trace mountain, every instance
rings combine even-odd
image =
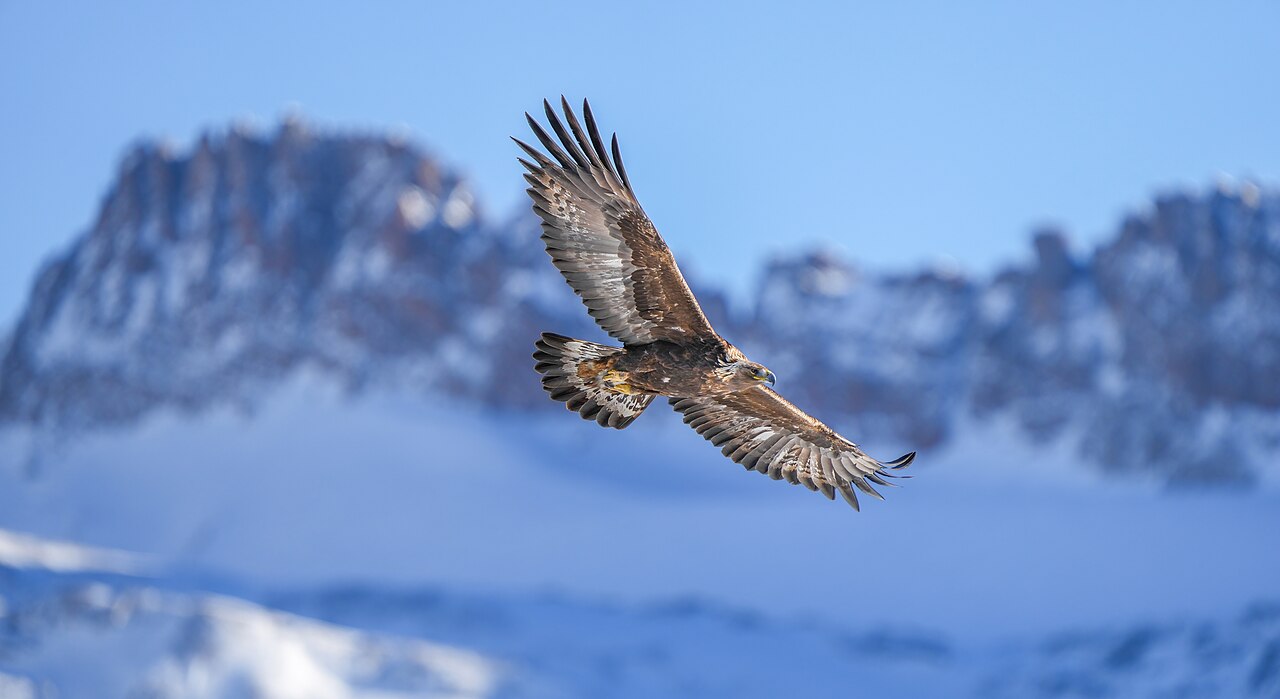
[[[324,373],[355,392],[390,386],[502,410],[552,412],[530,370],[531,342],[544,328],[600,340],[579,304],[544,258],[531,214],[491,221],[458,175],[406,142],[392,138],[322,133],[290,120],[268,135],[236,130],[206,136],[185,155],[145,142],[128,153],[90,229],[41,270],[0,360],[0,424],[31,427],[53,435],[131,424],[162,406],[196,413],[225,403],[253,409],[282,377],[303,369]],[[1280,194],[1246,184],[1164,196],[1123,222],[1114,238],[1088,253],[1073,250],[1061,232],[1039,231],[1032,260],[984,279],[936,269],[893,273],[866,271],[830,252],[801,253],[769,263],[753,299],[733,314],[725,295],[691,280],[717,328],[783,377],[785,394],[852,436],[877,433],[927,452],[950,445],[972,424],[1011,424],[1010,438],[1031,445],[1065,444],[1093,469],[1180,484],[1248,484],[1261,478],[1280,452],[1280,234]],[[1002,444],[990,445],[990,459],[1001,459]]]
[[[465,183],[404,143],[381,138],[317,136],[291,121],[269,140],[238,131],[202,139],[189,156],[179,158],[155,146],[141,145],[127,156],[90,232],[41,271],[3,362],[0,419],[73,429],[131,422],[162,404],[194,410],[225,401],[251,403],[280,376],[303,366],[315,366],[355,387],[392,377],[432,390],[506,404],[529,404],[535,394],[494,389],[503,385],[519,386],[527,356],[516,362],[500,331],[527,336],[569,314],[567,300],[551,294],[555,280],[537,272],[537,250],[513,231],[484,225]]]
[[[420,697],[460,699],[498,696],[509,675],[500,663],[473,651],[417,639],[375,634],[284,613],[245,600],[163,580],[131,570],[102,570],[95,561],[127,558],[126,553],[97,551],[69,543],[43,541],[0,530],[0,696],[10,699],[52,699],[56,697],[269,697],[281,699],[292,697]]]

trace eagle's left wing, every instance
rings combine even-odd
[[[588,104],[584,101],[585,132],[567,102],[562,97],[563,123],[550,104],[543,101],[547,120],[556,137],[551,136],[532,116],[525,116],[547,154],[514,138],[531,160],[523,160],[534,211],[542,220],[542,239],[553,262],[596,321],[608,333],[628,346],[664,341],[686,343],[718,339],[682,275],[671,252],[637,200],[621,160],[616,135],[612,141],[612,157],[606,149]]]
[[[882,463],[868,456],[854,444],[796,407],[771,389],[761,387],[724,395],[670,399],[671,404],[698,433],[722,449],[722,453],[747,468],[821,492],[831,500],[838,491],[855,510],[859,507],[853,488],[882,499],[867,481],[890,486],[884,477],[894,477],[886,471],[908,467],[916,454],[912,452],[890,462]]]

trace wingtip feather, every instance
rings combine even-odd
[[[905,468],[913,462],[916,455],[915,450],[892,461],[885,463],[884,466],[893,470],[897,470]]]

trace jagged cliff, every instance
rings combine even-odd
[[[507,408],[549,410],[530,369],[531,342],[542,329],[600,338],[544,255],[531,214],[506,221],[487,219],[460,177],[411,145],[391,138],[316,133],[292,121],[268,136],[238,131],[205,137],[186,155],[143,144],[128,153],[91,229],[42,269],[0,361],[0,422],[69,430],[126,424],[162,405],[193,411],[225,401],[252,405],[287,373],[304,366],[329,374],[354,390],[391,385]],[[732,316],[723,295],[692,281],[716,327],[782,376],[785,393],[803,406],[858,430],[879,430],[925,448],[945,445],[963,426],[987,420],[1012,420],[1019,440],[1070,440],[1085,462],[1110,471],[1149,472],[1176,482],[1248,482],[1262,465],[1280,454],[1280,196],[1247,184],[1165,196],[1124,222],[1115,238],[1091,252],[1073,250],[1057,231],[1036,234],[1034,261],[983,279],[934,270],[878,274],[826,253],[810,253],[770,262],[748,312]]]

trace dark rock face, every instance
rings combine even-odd
[[[504,408],[550,410],[530,372],[531,342],[542,329],[601,339],[579,304],[545,259],[531,215],[500,223],[485,219],[461,179],[407,144],[388,138],[319,135],[292,121],[268,137],[235,131],[203,140],[185,157],[146,144],[129,153],[94,225],[77,243],[43,269],[0,361],[0,421],[72,429],[127,423],[162,405],[191,411],[227,401],[251,406],[281,375],[303,368],[324,372],[354,389],[390,384]],[[785,379],[787,396],[852,433],[874,431],[922,448],[947,444],[962,423],[1008,417],[1028,440],[1077,439],[1082,459],[1111,471],[1150,472],[1174,482],[1248,481],[1262,458],[1280,453],[1280,196],[1246,185],[1203,194],[1167,196],[1125,222],[1117,238],[1087,256],[1071,249],[1062,233],[1048,229],[1034,235],[1034,261],[982,281],[939,269],[894,275],[869,273],[825,252],[770,262],[750,311],[733,316],[724,295],[691,280],[717,328]]]
[[[1099,417],[1100,437],[1093,450],[1106,461],[1120,461],[1125,453],[1137,456],[1129,462],[1162,464],[1173,476],[1190,479],[1211,478],[1220,473],[1245,474],[1240,458],[1247,447],[1247,426],[1233,420],[1248,415],[1263,423],[1260,437],[1275,451],[1280,401],[1280,238],[1280,200],[1247,187],[1240,192],[1218,191],[1203,197],[1175,196],[1158,199],[1152,215],[1127,220],[1118,239],[1094,254],[1093,265],[1099,296],[1115,323],[1119,348],[1113,364],[1124,381]],[[1229,425],[1207,425],[1215,415]]]
[[[964,402],[974,347],[970,335],[974,326],[976,286],[966,279],[932,270],[909,276],[870,276],[825,252],[771,264],[766,273],[749,337],[752,354],[785,378],[788,397],[822,415],[845,415],[860,430],[882,430],[925,448],[945,441],[951,419]]]
[[[287,124],[271,139],[237,133],[202,141],[189,157],[177,158],[148,145],[130,152],[94,226],[81,240],[42,271],[5,356],[0,381],[0,415],[6,420],[76,427],[130,421],[159,404],[195,409],[216,401],[252,401],[273,379],[302,366],[318,368],[357,388],[385,373],[432,389],[504,403],[529,404],[534,395],[507,388],[521,383],[501,374],[508,366],[525,370],[536,329],[555,324],[570,331],[585,331],[586,320],[565,323],[573,296],[543,275],[541,254],[531,228],[486,225],[463,182],[405,144],[378,138],[314,136],[297,124]],[[507,336],[521,338],[518,349],[505,344]]]
[[[1159,200],[1152,217],[1127,221],[1118,241],[1099,251],[1095,258],[1099,291],[1112,312],[1129,320],[1121,329],[1125,350],[1122,362],[1128,371],[1160,377],[1174,395],[1198,408],[1219,404],[1240,404],[1272,409],[1280,408],[1280,270],[1280,224],[1275,197],[1262,201],[1260,195],[1249,191],[1246,197],[1220,190],[1200,200],[1180,195]]]

